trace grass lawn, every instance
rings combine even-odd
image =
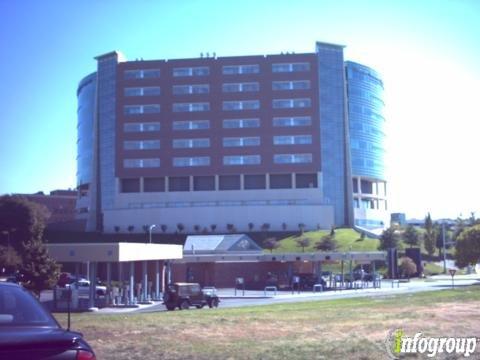
[[[360,240],[360,234],[352,229],[346,228],[344,229],[335,229],[335,238],[339,247],[337,251],[349,251],[351,246],[352,251],[378,251],[379,240],[366,237],[364,240]],[[298,247],[296,241],[300,236],[292,236],[279,241],[281,246],[273,252],[302,252],[302,248]],[[304,233],[303,237],[307,237],[312,241],[309,247],[304,249],[307,252],[315,251],[314,245],[324,236],[331,232],[328,230],[322,230],[318,231],[308,231]]]
[[[477,286],[468,288],[371,299],[365,298],[274,305],[228,309],[208,309],[144,314],[102,315],[89,313],[72,315],[72,328],[83,333],[95,350],[99,359],[366,359],[387,359],[384,342],[389,331],[400,328],[409,336],[421,332],[427,336],[474,336],[480,334],[480,290]],[[62,324],[66,323],[66,314],[55,314]]]

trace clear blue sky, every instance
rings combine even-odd
[[[467,215],[474,210],[480,217],[480,171],[478,163],[480,127],[480,0],[452,0],[344,1],[340,0],[288,1],[224,1],[72,1],[0,1],[0,193],[47,191],[75,186],[76,158],[76,87],[82,77],[95,70],[94,56],[116,49],[122,51],[128,59],[153,59],[195,57],[202,52],[215,52],[219,56],[278,53],[282,51],[313,52],[316,40],[346,45],[346,59],[361,62],[378,70],[384,78],[388,137],[388,169],[391,211],[406,211],[408,216],[420,217],[430,210],[434,217]]]

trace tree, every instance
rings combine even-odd
[[[480,225],[476,225],[466,229],[461,233],[457,239],[455,255],[456,265],[460,267],[464,267],[470,265],[474,265],[480,262]]]
[[[127,228],[128,232],[132,233],[133,232],[135,227],[133,225],[129,225]]]
[[[228,231],[232,233],[236,231],[235,225],[233,224],[229,224],[231,223],[227,224],[227,226],[226,226]]]
[[[210,227],[211,231],[214,232],[215,232],[217,225],[215,224],[211,224]]]
[[[276,238],[274,237],[269,237],[271,238],[267,238],[264,242],[264,248],[270,250],[271,254],[275,248],[276,250],[280,245]]]
[[[285,231],[286,231],[288,226],[287,223],[283,222],[281,226],[282,226],[282,230]]]
[[[424,228],[425,226],[424,241],[424,245],[427,252],[431,257],[434,254],[435,250],[436,236],[435,231],[432,220],[429,212],[427,216],[425,219],[425,223]]]
[[[201,226],[199,225],[194,225],[194,231],[198,233],[200,232],[201,228]]]
[[[181,233],[185,230],[185,226],[181,223],[177,223],[177,229],[179,233]]]
[[[310,238],[306,237],[301,237],[297,239],[296,240],[297,246],[302,248],[302,252],[305,252],[305,247],[311,246],[310,245],[311,241]]]
[[[24,244],[25,250],[23,260],[23,264],[20,271],[22,284],[27,288],[33,291],[39,296],[41,290],[53,287],[58,279],[60,267],[49,255],[46,246],[39,240],[33,240]]]
[[[0,231],[6,232],[6,240],[2,238],[3,242],[7,242],[6,248],[2,246],[0,263],[10,266],[11,271],[14,267],[19,272],[21,280],[24,286],[39,294],[41,290],[53,286],[56,282],[58,277],[59,267],[49,255],[46,247],[43,243],[43,232],[48,213],[44,207],[18,196],[2,196],[0,199]]]
[[[0,246],[0,273],[12,274],[17,271],[22,263],[21,257],[15,249],[11,246]]]
[[[250,222],[248,224],[249,231],[252,232],[254,228],[254,223]]]
[[[330,236],[334,237],[335,235],[335,227],[333,226],[331,227]]]
[[[161,227],[162,232],[165,233],[167,230],[168,226],[164,224],[162,224]]]
[[[418,231],[413,225],[409,224],[406,228],[403,234],[404,242],[409,245],[410,245],[411,249],[414,246],[418,246],[420,238],[419,237],[419,233]]]
[[[380,237],[379,251],[380,250],[387,250],[391,248],[397,248],[399,240],[394,228],[393,227],[389,227],[383,231]]]
[[[146,224],[142,226],[143,231],[147,234],[149,233],[149,225]]]
[[[116,225],[115,227],[114,225],[114,229],[115,233],[119,233],[120,231],[120,226]]]
[[[445,237],[445,241],[447,244],[448,240],[447,237],[448,233],[446,230],[444,225],[440,224],[436,224],[435,229],[435,244],[438,250],[439,255],[441,258],[444,246],[443,242]]]
[[[410,278],[413,274],[417,273],[417,266],[413,260],[409,257],[405,256],[400,259],[400,263],[399,270],[403,277],[410,279]]]
[[[338,245],[334,237],[330,235],[326,235],[322,237],[320,241],[318,241],[315,245],[315,249],[319,251],[334,251],[337,249]]]
[[[267,232],[270,228],[270,224],[268,223],[264,223],[263,225],[262,223],[261,230]]]

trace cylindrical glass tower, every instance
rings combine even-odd
[[[355,221],[355,225],[370,228],[382,227],[386,224],[387,218],[386,180],[384,163],[385,149],[385,134],[384,129],[385,119],[383,113],[384,108],[383,95],[383,82],[378,73],[369,67],[353,62],[346,62],[346,68],[349,122],[349,136],[352,172]]]

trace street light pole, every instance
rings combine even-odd
[[[152,243],[152,231],[156,226],[157,225],[154,224],[150,225],[149,230],[149,243]]]
[[[446,252],[445,235],[445,222],[442,222],[442,238],[443,256],[444,270],[444,274],[447,274],[446,257]]]

